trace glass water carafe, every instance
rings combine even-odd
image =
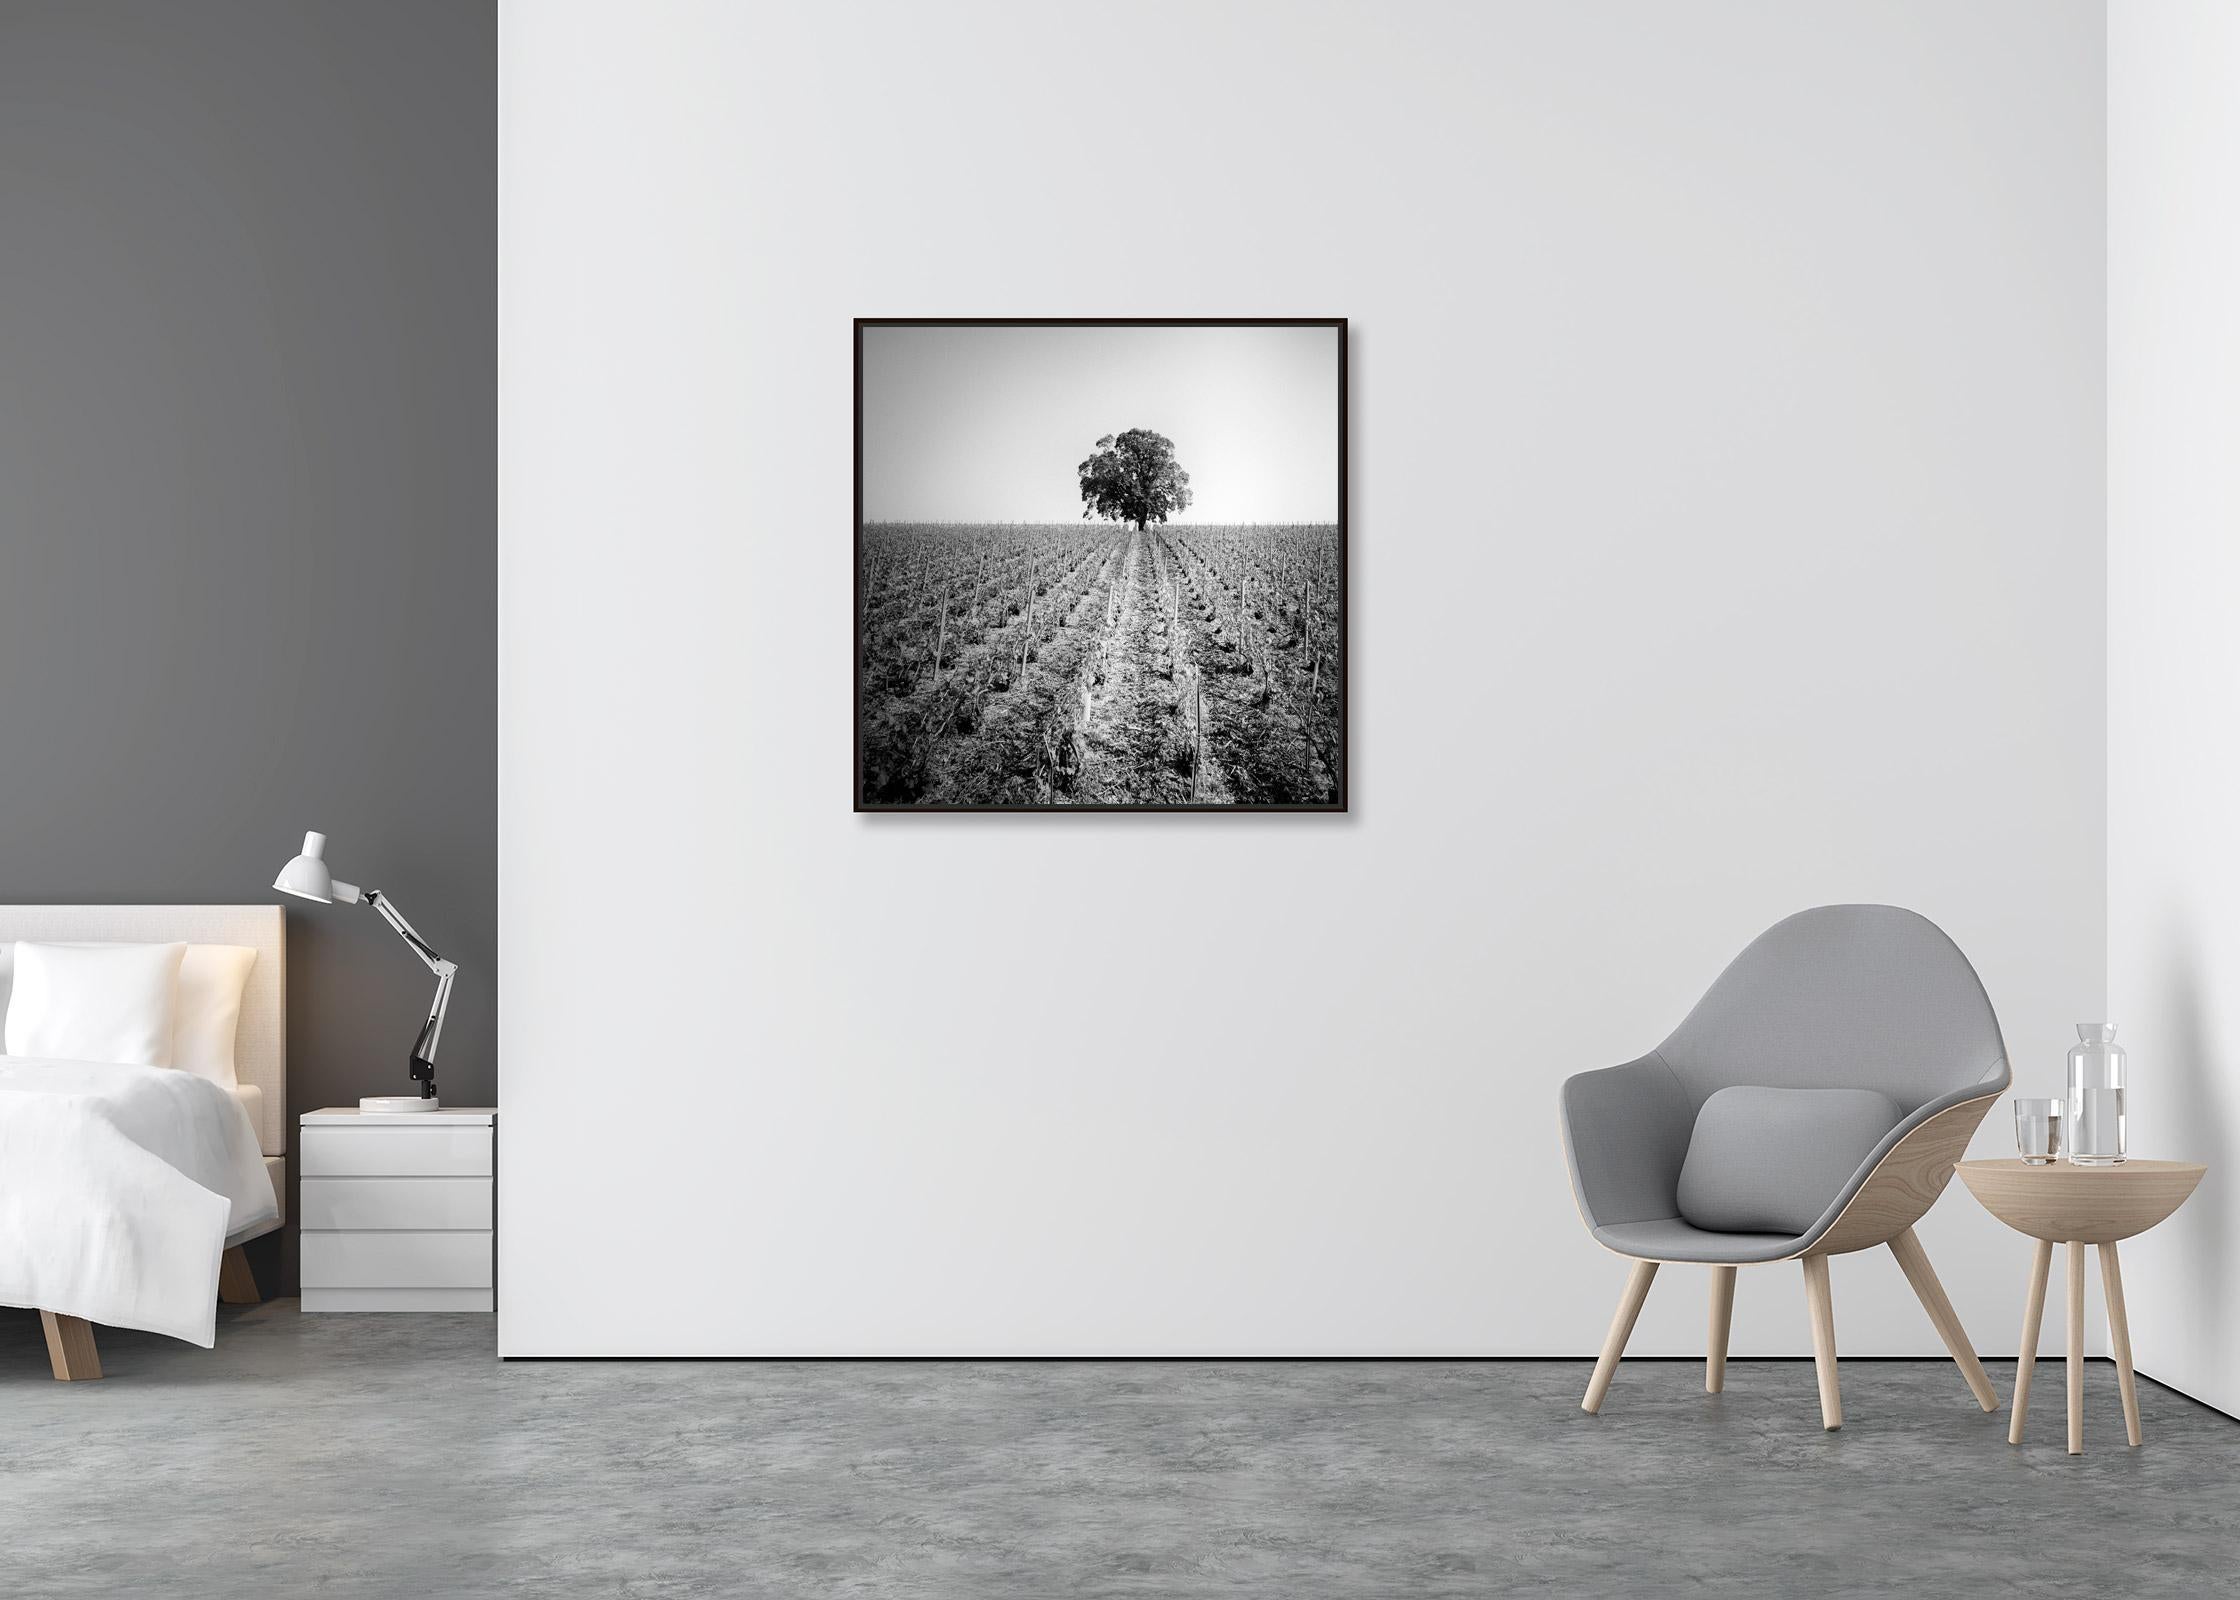
[[[2068,1052],[2067,1155],[2073,1164],[2106,1165],[2122,1162],[2126,1156],[2125,1130],[2126,1050],[2114,1043],[2115,1025],[2102,1023],[2077,1024],[2079,1043]]]

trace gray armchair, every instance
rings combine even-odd
[[[1659,1265],[1670,1262],[1710,1265],[1713,1277],[1706,1389],[1721,1390],[1736,1270],[1743,1265],[1799,1259],[1806,1279],[1825,1428],[1842,1425],[1827,1258],[1887,1243],[1984,1410],[1996,1409],[1994,1392],[1911,1228],[1940,1195],[1977,1124],[2011,1079],[1997,1018],[1972,967],[1951,940],[1923,916],[1891,906],[1831,906],[1800,912],[1766,931],[1738,956],[1669,1038],[1639,1061],[1571,1077],[1562,1088],[1562,1113],[1576,1201],[1595,1240],[1636,1262],[1582,1405],[1598,1412]]]

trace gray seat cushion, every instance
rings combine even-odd
[[[1867,1089],[1732,1086],[1710,1094],[1699,1110],[1677,1185],[1680,1216],[1696,1228],[1720,1232],[1801,1235],[1819,1220],[1878,1144],[1904,1116],[1891,1096]]]
[[[1670,1217],[1594,1229],[1594,1238],[1615,1252],[1638,1259],[1707,1264],[1751,1264],[1781,1260],[1795,1255],[1799,1241],[1796,1235],[1706,1231],[1677,1218]]]

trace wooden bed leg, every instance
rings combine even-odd
[[[236,1245],[225,1250],[221,1260],[218,1294],[221,1303],[229,1305],[256,1305],[261,1303],[261,1296],[244,1248]]]
[[[63,1381],[95,1380],[103,1377],[91,1325],[84,1319],[41,1310],[40,1314],[54,1378]]]

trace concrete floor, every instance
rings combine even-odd
[[[1705,1397],[1696,1363],[1629,1363],[1599,1419],[1577,1410],[1588,1363],[498,1363],[491,1317],[302,1317],[284,1301],[222,1314],[216,1351],[104,1329],[101,1384],[52,1383],[34,1317],[0,1310],[0,1595],[107,1596],[1082,1596],[1877,1595],[1901,1592],[2207,1596],[2240,1594],[2240,1425],[2150,1384],[2141,1386],[2147,1447],[2125,1450],[2112,1368],[2088,1366],[2087,1456],[2063,1453],[2060,1363],[2044,1366],[2027,1448],[2011,1449],[1947,1362],[1855,1363],[1844,1368],[1845,1430],[1821,1432],[1810,1363],[1735,1361],[1725,1396]],[[2004,1398],[2012,1363],[1991,1367]]]

